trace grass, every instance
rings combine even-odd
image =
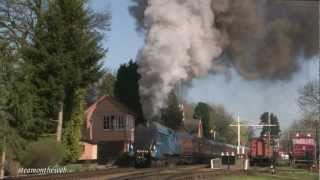
[[[317,173],[313,173],[307,170],[301,169],[294,169],[286,167],[282,167],[277,169],[277,173],[273,176],[270,172],[264,171],[256,171],[252,170],[247,173],[247,175],[235,176],[234,175],[226,176],[217,179],[220,180],[271,180],[319,180],[319,177]]]
[[[64,168],[69,172],[74,172],[91,171],[96,170],[98,167],[99,166],[95,163],[90,163],[86,162],[84,163],[72,163],[64,165],[60,165],[59,167],[59,165],[52,167],[55,168]]]

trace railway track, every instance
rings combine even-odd
[[[231,169],[229,172],[225,169],[216,169],[214,170],[207,168],[206,169],[207,165],[191,165],[187,166],[181,166],[154,168],[143,169],[125,168],[113,168],[102,170],[91,171],[83,172],[78,172],[62,174],[43,175],[33,176],[25,176],[8,178],[6,179],[37,180],[50,180],[61,179],[74,180],[78,179],[85,180],[97,179],[98,180],[102,179],[113,180],[206,180],[219,175],[238,174],[243,173],[238,169]]]
[[[196,169],[202,169],[206,167],[206,165],[193,165],[191,166],[183,166],[167,167],[157,168],[149,170],[146,170],[142,172],[130,174],[129,175],[114,177],[115,178],[109,177],[108,178],[108,179],[113,180],[142,180],[157,179],[157,180],[175,173],[183,171],[193,171]]]
[[[115,180],[130,179],[136,177],[139,179],[149,179],[146,177],[154,177],[160,174],[164,174],[166,171],[167,175],[168,175],[180,169],[185,169],[187,170],[199,168],[204,168],[204,165],[197,165],[193,166],[187,166],[167,167],[155,168],[145,169],[123,168],[113,168],[101,170],[81,172],[76,172],[61,174],[39,175],[31,175],[15,177],[9,177],[5,179],[11,180],[9,179],[28,180],[43,180],[64,179],[70,180],[77,179],[111,179]]]
[[[35,180],[58,179],[72,179],[85,178],[102,176],[110,174],[117,174],[127,172],[132,172],[136,169],[132,168],[110,168],[106,169],[100,170],[81,172],[74,172],[58,174],[40,175],[29,175],[14,177],[8,177],[5,179],[12,180],[10,179],[27,180]]]
[[[209,169],[204,166],[200,167],[201,166],[197,167],[182,168],[172,169],[164,169],[152,172],[153,173],[143,172],[145,173],[132,174],[129,176],[125,176],[114,178],[109,179],[112,180],[210,180],[214,177],[220,175],[241,174],[243,174],[243,171],[237,170],[232,170],[228,171],[224,169],[217,169],[213,170]]]

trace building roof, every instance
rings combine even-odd
[[[91,123],[91,121],[90,121],[93,114],[97,108],[102,102],[107,101],[109,105],[106,109],[107,112],[118,112],[130,114],[134,116],[136,116],[136,114],[123,104],[114,98],[107,96],[103,96],[100,98],[94,103],[87,108],[85,112],[86,124],[87,128],[90,127]]]

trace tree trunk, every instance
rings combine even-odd
[[[63,119],[63,102],[60,102],[60,110],[58,116],[58,122],[56,132],[56,138],[57,142],[61,142],[62,133]]]
[[[5,142],[5,138],[4,136],[3,143],[3,147],[1,159],[1,163],[0,166],[1,164],[0,169],[0,179],[4,179],[4,171],[5,165],[4,167],[5,163],[6,155]]]

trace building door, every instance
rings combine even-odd
[[[98,163],[103,164],[109,161],[117,159],[124,151],[124,142],[122,141],[116,141],[112,142],[99,142],[98,147]]]

